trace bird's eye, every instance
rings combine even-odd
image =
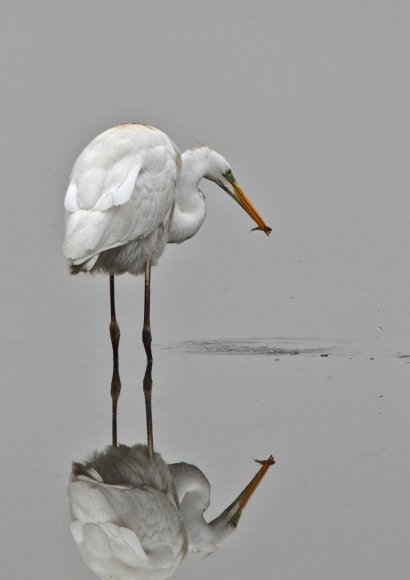
[[[234,179],[233,173],[231,169],[229,168],[228,168],[223,175],[224,175],[225,179],[230,182],[231,182],[231,184]]]
[[[232,528],[237,528],[237,523],[233,522],[230,523],[230,524]]]

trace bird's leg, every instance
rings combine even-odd
[[[151,270],[151,261],[152,260],[148,259],[145,265],[145,286],[144,309],[144,322],[142,334],[142,338],[147,357],[148,363],[153,361],[151,346],[152,339],[150,321],[150,292]]]
[[[144,396],[145,400],[146,416],[147,439],[148,455],[149,459],[153,460],[153,436],[152,413],[151,394],[152,396],[152,372],[153,360],[151,346],[152,339],[150,323],[150,291],[151,269],[151,262],[149,258],[145,264],[144,311],[144,322],[142,334],[142,338],[147,357],[147,363],[143,383]]]
[[[145,400],[146,418],[147,438],[148,456],[151,461],[153,458],[154,447],[153,444],[153,433],[152,410],[151,396],[152,392],[152,370],[153,362],[148,360],[147,362],[146,369],[143,382],[143,387]]]
[[[118,351],[120,336],[120,330],[116,319],[115,306],[114,274],[109,275],[110,285],[110,299],[111,319],[109,328],[113,354],[113,371],[111,385],[112,411],[112,445],[117,447],[117,405],[121,389],[121,384],[119,372],[119,362]]]

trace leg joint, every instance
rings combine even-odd
[[[117,342],[118,344],[120,337],[120,329],[118,324],[116,320],[112,320],[109,327],[111,340],[113,342]]]

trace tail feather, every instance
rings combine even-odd
[[[78,260],[69,260],[69,265],[70,273],[75,275],[83,272],[89,272],[94,266],[99,256],[98,254],[82,261]]]

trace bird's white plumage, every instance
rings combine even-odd
[[[188,550],[211,553],[230,538],[240,517],[250,486],[256,479],[261,480],[262,476],[258,474],[236,499],[217,518],[207,523],[203,515],[209,505],[210,495],[210,485],[204,474],[195,466],[184,462],[167,465],[157,452],[150,461],[147,447],[143,445],[128,446],[120,445],[92,455],[86,463],[74,463],[68,491],[72,521],[71,532],[88,566],[103,580],[147,579],[158,580],[169,577],[176,569]],[[257,481],[252,487],[256,490]],[[266,472],[266,466],[261,469]]]
[[[85,561],[100,578],[113,580],[129,578],[148,579],[160,579],[170,577],[186,554],[188,547],[187,535],[181,520],[178,501],[174,488],[170,470],[159,454],[155,453],[153,462],[148,459],[146,446],[137,445],[131,448],[124,446],[109,448],[103,453],[94,455],[86,465],[74,464],[72,479],[68,488],[72,521],[71,527],[72,535],[79,547]]]
[[[74,165],[65,198],[66,222],[66,232],[63,250],[73,273],[84,271],[117,274],[127,272],[134,274],[142,273],[148,260],[154,265],[162,253],[167,242],[180,243],[192,237],[199,229],[205,217],[205,199],[198,187],[201,178],[211,179],[233,197],[267,235],[271,232],[238,185],[228,163],[220,154],[205,146],[188,150],[181,156],[175,144],[161,131],[149,126],[137,124],[127,124],[111,128],[98,136],[83,150]]]
[[[176,188],[181,164],[179,151],[173,143],[163,132],[145,125],[129,124],[112,128],[97,136],[82,152],[74,165],[65,199],[66,219],[66,232],[63,252],[72,265],[87,271],[97,265],[103,271],[116,272],[129,271],[137,274],[143,271],[146,260],[153,254],[153,260],[162,253],[167,241],[167,234],[176,196]],[[134,260],[130,256],[130,250],[118,250],[129,243],[133,244]],[[116,248],[115,256],[108,255],[108,264],[104,263],[105,253]]]

